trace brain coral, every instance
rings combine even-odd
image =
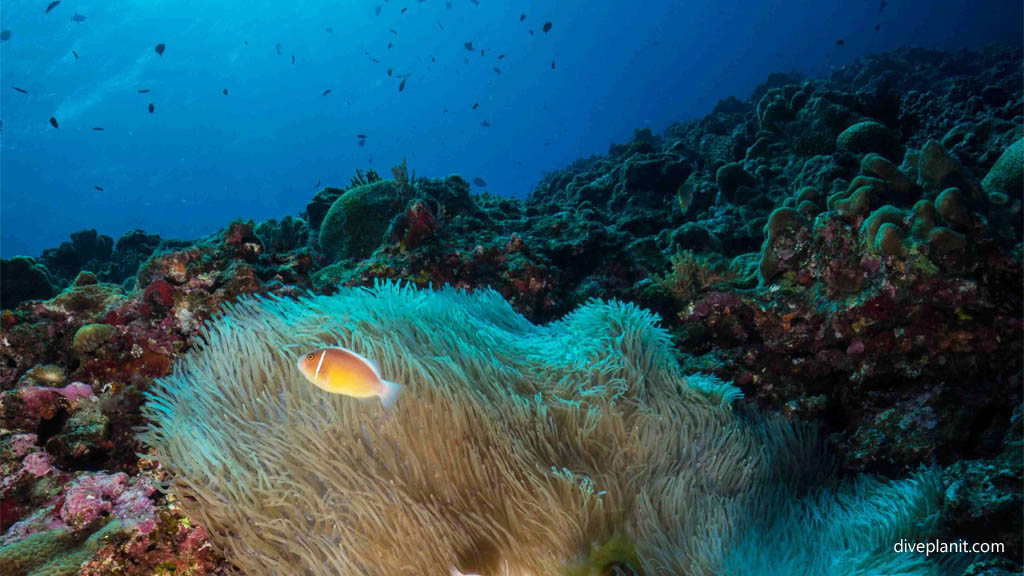
[[[335,295],[288,300],[244,299],[227,307],[223,317],[207,326],[203,341],[152,391],[146,409],[151,425],[143,435],[174,479],[170,487],[189,516],[204,523],[233,564],[246,574],[447,575],[450,567],[486,575],[600,575],[613,566],[628,566],[637,574],[938,574],[922,557],[891,552],[899,538],[923,540],[931,536],[941,493],[932,473],[925,472],[896,483],[866,477],[839,481],[814,431],[733,411],[728,383],[703,381],[692,388],[680,374],[656,316],[626,303],[593,301],[559,321],[541,327],[527,322],[495,292],[422,291],[385,283],[372,289],[344,289]],[[385,413],[378,403],[327,394],[304,381],[294,365],[297,354],[324,344],[341,344],[379,361],[383,377],[409,386],[395,408]]]

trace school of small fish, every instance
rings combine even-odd
[[[386,70],[387,78],[395,78],[398,82],[397,89],[398,93],[405,93],[411,73],[395,74],[394,68],[389,66]],[[474,39],[462,41],[463,46],[467,52],[479,52],[481,58],[486,58],[486,49],[475,46]],[[62,5],[62,0],[52,0],[44,7],[44,14],[49,14]],[[153,50],[160,58],[164,57],[167,47],[165,42],[155,43]],[[539,30],[544,34],[551,32],[554,27],[553,21],[544,21]],[[0,30],[0,41],[7,42],[12,38],[13,32],[9,29]],[[74,23],[86,22],[86,15],[74,12],[69,20]],[[358,147],[366,147],[367,136],[360,134],[356,143]],[[384,3],[374,7],[374,14],[379,17],[385,9]],[[887,0],[879,0],[878,15],[882,14],[886,8]],[[284,54],[283,45],[275,42],[274,51],[279,56]],[[51,116],[48,123],[54,128],[59,128],[59,121],[55,116]],[[381,59],[372,55],[370,51],[363,52],[374,63],[381,63]],[[155,102],[148,102],[147,109],[149,114],[156,114]],[[474,178],[473,183],[480,188],[487,185],[481,178]],[[13,90],[22,94],[30,94],[27,89],[12,85]],[[524,12],[518,15],[518,23],[527,22],[528,15]],[[492,66],[492,70],[496,76],[502,76],[503,70],[497,66]],[[841,47],[846,45],[846,40],[841,38],[834,41],[836,46]],[[445,32],[446,28],[441,20],[436,20],[440,32]],[[491,126],[490,120],[482,120],[479,126],[486,128]],[[399,29],[389,28],[390,33],[395,37],[399,37]],[[328,96],[333,91],[330,87],[322,91],[321,96]],[[150,93],[150,88],[137,89],[138,94]],[[323,29],[328,35],[333,33],[333,27],[328,26]],[[290,53],[291,64],[296,64],[296,54]],[[79,60],[79,52],[71,50],[74,60]],[[550,70],[556,70],[556,60],[550,62]],[[470,109],[477,110],[480,106],[480,102],[475,102]],[[507,54],[499,53],[495,59],[503,60]],[[221,90],[222,95],[228,96],[229,91],[226,87]],[[408,7],[402,7],[398,14],[406,14]],[[446,9],[452,9],[452,2],[448,1],[445,5]],[[389,41],[386,48],[390,50],[395,44]],[[534,28],[527,29],[529,35],[534,36]],[[468,56],[463,58],[463,62],[468,65],[470,61]],[[430,63],[436,62],[436,58],[430,54]],[[93,131],[102,131],[103,127],[93,127]],[[876,33],[880,27],[879,23],[874,26]],[[480,4],[475,0],[470,0],[475,6]],[[95,186],[97,190],[102,191],[103,187]],[[243,40],[244,45],[249,45],[248,40]],[[444,108],[442,113],[447,113],[449,108]]]
[[[405,91],[411,73],[395,74],[392,67],[388,67],[386,73],[389,78],[393,77],[398,80],[397,90],[400,94]],[[167,47],[165,42],[155,43],[153,50],[160,58],[164,57]],[[62,0],[53,0],[44,7],[44,14],[49,14],[62,4]],[[70,20],[74,23],[86,22],[86,15],[74,12]],[[5,29],[0,32],[0,41],[7,42],[13,35],[11,30]],[[462,44],[467,51],[475,52],[474,43],[471,39]],[[553,23],[548,21],[543,23],[541,30],[546,34],[552,29]],[[275,42],[274,51],[279,56],[283,55],[283,45]],[[367,141],[365,134],[360,136],[357,141],[357,146],[364,147]],[[155,114],[156,108],[154,101],[147,104],[148,114]],[[385,5],[377,5],[374,9],[375,16],[380,16],[384,10]],[[57,118],[52,116],[48,121],[53,128],[60,127]],[[381,63],[380,59],[373,56],[368,51],[363,53],[375,63]],[[17,86],[10,87],[17,92],[28,95],[28,90]],[[519,23],[525,22],[527,18],[526,13],[521,13],[518,18]],[[138,94],[148,94],[151,90],[147,88],[137,89]],[[330,87],[322,91],[321,96],[327,96],[333,91]],[[442,32],[446,31],[444,24],[437,19],[438,28]],[[501,76],[502,70],[494,65],[492,69],[495,74]],[[333,33],[333,27],[328,26],[323,29],[328,35]],[[388,30],[395,36],[399,36],[399,31],[393,27]],[[490,121],[484,120],[479,124],[483,127],[491,126]],[[294,53],[290,54],[291,64],[296,64],[296,57]],[[79,59],[78,51],[72,50],[72,55],[75,60]],[[479,49],[480,56],[486,58],[486,49]],[[229,93],[228,88],[222,88],[221,93],[226,97]],[[497,55],[496,60],[505,59],[505,52]],[[452,2],[445,2],[445,9],[452,9]],[[399,13],[404,14],[408,11],[408,7],[402,7]],[[471,108],[476,111],[480,103],[476,101]],[[102,131],[103,127],[92,127],[93,131]],[[432,63],[436,62],[436,58],[432,54],[429,59]],[[386,49],[392,49],[394,42],[389,42]],[[470,0],[474,5],[479,6],[478,0]],[[551,61],[551,69],[555,69],[555,62]],[[104,189],[99,186],[94,186],[99,192]],[[464,62],[469,65],[469,59],[465,57]],[[534,31],[530,29],[528,34],[533,35]],[[442,113],[447,113],[449,109],[445,108]],[[483,182],[479,177],[473,180]],[[242,44],[249,45],[246,39]],[[882,0],[883,9],[886,0]]]

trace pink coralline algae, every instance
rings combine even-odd
[[[80,382],[74,382],[62,388],[42,388],[42,389],[52,391],[66,398],[68,402],[73,402],[79,399],[93,396],[93,391],[90,385]]]
[[[125,473],[110,474],[100,473],[94,475],[82,477],[64,493],[64,503],[59,512],[60,518],[70,526],[76,529],[88,524],[101,516],[112,514],[120,520],[138,524],[139,530],[144,533],[152,530],[154,507],[149,497],[155,490],[151,484],[142,477],[131,483]]]
[[[208,533],[204,527],[190,523],[173,510],[162,510],[150,523],[151,529],[145,533],[138,527],[134,531],[123,533],[109,539],[109,544],[98,550],[93,559],[83,565],[79,572],[79,576],[106,576],[112,574],[127,576],[148,576],[154,574],[185,574],[195,576],[218,573],[219,558],[208,543]]]
[[[27,386],[19,389],[17,393],[21,400],[26,411],[33,413],[43,413],[45,418],[50,418],[58,403],[58,397],[63,397],[70,403],[82,398],[88,397],[93,395],[91,386],[80,382],[76,382],[61,388],[38,386]]]
[[[36,434],[16,434],[11,437],[11,455],[15,458],[21,458],[21,457],[36,449],[37,438],[38,439]]]
[[[22,469],[28,473],[37,476],[46,476],[52,469],[52,457],[45,452],[35,452],[25,457],[22,463]]]

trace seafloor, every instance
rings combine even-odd
[[[3,415],[0,574],[215,574],[226,569],[204,526],[186,518],[174,499],[158,489],[169,473],[138,438],[146,391],[192,348],[203,322],[243,294],[331,294],[343,285],[372,285],[376,279],[398,279],[418,286],[493,287],[533,324],[557,319],[593,298],[626,300],[659,313],[684,373],[705,372],[735,383],[745,394],[737,409],[819,425],[844,472],[903,479],[926,467],[939,471],[944,492],[936,538],[1006,543],[1005,554],[977,558],[967,574],[1021,573],[1024,447],[1022,436],[1022,125],[1022,50],[994,48],[957,54],[912,48],[871,56],[816,80],[774,73],[745,101],[728,98],[701,120],[672,125],[661,134],[639,129],[629,141],[547,176],[525,201],[473,194],[464,178],[416,179],[402,164],[383,176],[371,171],[355,175],[347,187],[326,187],[310,199],[305,213],[260,223],[235,222],[211,237],[181,242],[135,230],[115,240],[87,229],[38,257],[3,260],[0,401]]]

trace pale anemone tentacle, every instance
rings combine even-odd
[[[815,430],[732,409],[738,391],[710,376],[688,386],[670,350],[670,340],[654,314],[623,302],[592,301],[560,320],[544,326],[531,325],[494,291],[425,290],[384,282],[371,289],[347,288],[332,296],[307,295],[296,300],[250,297],[225,306],[222,317],[208,324],[193,350],[148,393],[149,428],[141,435],[169,471],[182,509],[209,529],[213,540],[242,573],[270,575],[449,574],[450,568],[491,576],[556,576],[585,563],[592,551],[617,537],[629,541],[645,574],[939,574],[941,569],[921,558],[892,554],[891,545],[900,538],[923,540],[931,535],[942,493],[932,472],[924,471],[898,483],[865,478],[842,481]],[[324,346],[343,346],[379,363],[382,377],[408,386],[393,410],[324,392],[306,382],[295,366],[297,354]]]

